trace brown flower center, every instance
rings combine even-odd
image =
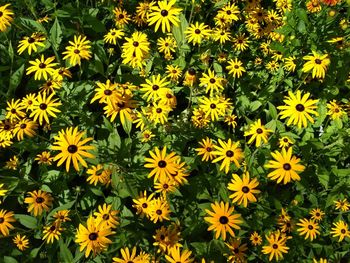
[[[37,197],[35,201],[36,203],[40,204],[44,202],[44,198],[40,197]]]
[[[300,104],[297,104],[296,106],[296,110],[300,112],[303,112],[305,109],[304,105]]]
[[[67,151],[72,154],[76,152],[77,152],[78,148],[76,145],[69,145],[67,150],[69,150]]]
[[[89,236],[88,236],[91,241],[93,241],[97,240],[98,236],[98,233],[90,233]]]
[[[166,161],[162,160],[158,162],[158,167],[163,168],[165,168],[167,164]]]
[[[161,10],[161,15],[164,17],[168,15],[168,11],[166,10]]]
[[[229,149],[226,153],[227,158],[228,157],[230,157],[234,156],[234,152],[230,150]]]
[[[263,133],[263,130],[260,128],[259,128],[255,131],[259,134]]]
[[[283,169],[287,171],[291,170],[292,167],[291,166],[289,163],[285,163],[284,165],[283,163]]]
[[[242,192],[244,193],[248,193],[250,191],[249,187],[245,186],[242,187]]]
[[[228,222],[229,221],[227,216],[222,216],[219,218],[219,222],[222,224],[227,224]]]
[[[42,102],[39,106],[40,109],[42,110],[46,110],[47,108],[47,104],[43,103]]]

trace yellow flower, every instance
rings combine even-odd
[[[286,246],[287,237],[279,232],[278,230],[276,233],[272,233],[268,236],[266,236],[266,238],[269,244],[267,246],[263,246],[262,251],[262,253],[266,254],[270,254],[269,259],[270,262],[274,257],[278,261],[279,259],[283,259],[283,253],[288,253],[289,247]]]
[[[250,240],[253,246],[256,246],[261,245],[262,241],[262,237],[255,231],[250,235]]]
[[[331,116],[332,119],[335,120],[339,119],[346,115],[346,113],[343,109],[341,105],[338,104],[336,100],[333,100],[328,103],[327,102],[327,106],[328,110],[327,115]]]
[[[283,68],[290,72],[294,72],[296,68],[295,60],[296,60],[295,56],[291,56],[284,59],[284,64]]]
[[[0,31],[3,32],[7,29],[8,25],[9,27],[10,25],[13,20],[13,16],[14,14],[12,10],[8,8],[11,4],[6,4],[2,6],[0,6],[0,15],[1,13],[0,20]]]
[[[91,43],[87,38],[86,36],[80,36],[82,35],[76,36],[75,34],[74,39],[74,41],[69,41],[70,46],[67,46],[65,49],[67,50],[62,53],[64,55],[63,60],[65,60],[69,59],[69,63],[73,66],[77,65],[81,65],[81,60],[83,59],[90,60],[92,56],[90,49],[91,49]]]
[[[59,131],[58,135],[54,137],[55,141],[51,147],[52,150],[57,150],[61,152],[54,157],[54,161],[58,161],[57,166],[61,166],[66,161],[66,171],[68,172],[72,161],[75,170],[79,172],[79,162],[82,166],[87,167],[87,162],[81,157],[92,158],[96,157],[92,154],[87,152],[87,150],[92,150],[96,147],[89,145],[84,145],[88,142],[93,140],[93,138],[89,137],[81,141],[81,139],[85,133],[84,131],[78,131],[78,127],[71,127],[64,130]]]
[[[51,194],[41,190],[36,191],[36,190],[32,192],[27,193],[31,196],[25,198],[24,203],[28,204],[29,205],[28,210],[28,212],[33,212],[34,216],[40,216],[43,212],[43,210],[48,211],[49,211],[51,206],[52,206],[53,199],[51,196]]]
[[[290,91],[288,93],[289,97],[285,97],[284,101],[286,105],[277,107],[280,111],[281,119],[289,118],[288,123],[287,121],[287,126],[290,126],[291,124],[296,125],[300,128],[302,127],[306,128],[308,124],[308,120],[309,121],[314,124],[314,120],[310,114],[318,116],[318,114],[315,110],[318,108],[315,104],[319,101],[317,100],[313,100],[309,99],[311,93],[307,93],[302,96],[302,92],[299,90],[297,90],[296,94]]]
[[[244,134],[244,136],[251,136],[251,137],[248,142],[248,144],[251,144],[255,139],[256,141],[256,147],[258,147],[262,144],[262,140],[265,144],[269,141],[268,140],[269,133],[273,132],[272,130],[268,129],[266,129],[264,125],[261,124],[261,120],[259,118],[258,120],[251,124],[249,130],[247,130]]]
[[[209,216],[204,218],[210,225],[208,231],[214,230],[216,233],[215,238],[217,239],[221,236],[222,240],[226,240],[227,232],[231,236],[235,236],[234,232],[233,232],[232,228],[236,229],[240,229],[239,225],[243,222],[240,214],[233,213],[234,207],[229,205],[229,203],[220,202],[220,203],[216,202],[211,204],[212,211],[205,209],[205,211]]]
[[[53,156],[52,158],[50,152],[44,151],[42,153],[37,155],[35,159],[35,160],[39,162],[37,163],[40,164],[51,165],[53,160]]]
[[[340,242],[347,237],[350,238],[350,232],[348,226],[344,221],[340,220],[337,222],[333,223],[334,227],[330,230],[333,230],[330,232],[332,235],[332,237],[339,237],[338,243],[339,242]]]
[[[171,211],[170,210],[170,206],[167,200],[166,199],[161,197],[161,198],[154,199],[151,203],[149,208],[149,212],[150,220],[154,222],[155,223],[159,222],[163,222],[163,220],[170,220],[169,216]]]
[[[301,233],[299,234],[301,235],[305,235],[305,239],[311,238],[310,239],[311,241],[316,238],[316,235],[320,234],[319,229],[320,228],[318,224],[313,220],[312,219],[310,220],[303,218],[305,219],[300,219],[298,224],[297,222],[297,225],[301,227],[296,230]]]
[[[19,250],[23,251],[29,247],[29,241],[27,237],[25,236],[27,235],[20,236],[22,235],[18,234],[13,238],[14,245],[15,244]]]
[[[330,59],[328,58],[328,54],[323,54],[325,55],[320,54],[315,51],[311,51],[313,55],[308,55],[303,57],[304,60],[308,61],[303,65],[302,72],[310,72],[312,69],[312,77],[315,78],[324,78],[326,73],[327,68],[330,63]]]
[[[38,51],[37,47],[45,47],[45,44],[43,43],[46,39],[44,35],[41,33],[36,33],[33,33],[30,37],[26,36],[20,41],[19,40],[18,50],[18,54],[22,54],[25,50],[27,50],[29,55],[31,55],[32,51],[36,52]]]
[[[61,233],[63,230],[63,229],[60,225],[60,223],[58,223],[54,222],[53,224],[46,226],[44,226],[43,231],[43,238],[41,239],[46,240],[47,245],[48,244],[53,243],[55,239],[58,240],[59,240]]]
[[[304,171],[305,167],[299,163],[300,159],[292,155],[292,147],[287,150],[283,147],[281,152],[277,151],[271,153],[272,157],[276,160],[271,160],[264,166],[267,168],[273,168],[274,170],[267,175],[267,177],[277,181],[278,184],[283,181],[283,184],[287,184],[292,180],[299,181],[300,177],[297,173]]]
[[[236,60],[230,59],[228,62],[229,65],[225,68],[230,71],[227,73],[230,74],[235,78],[240,78],[242,76],[243,72],[246,72],[245,68],[242,65],[244,64],[241,61],[236,58],[234,59]]]
[[[158,30],[161,25],[162,31],[163,33],[172,31],[171,30],[171,25],[177,26],[180,21],[178,17],[182,9],[173,7],[176,2],[176,0],[162,0],[164,1],[159,1],[157,2],[157,6],[152,6],[151,8],[151,12],[149,13],[147,21],[149,25],[151,25],[155,24],[155,31],[159,31]]]
[[[226,142],[219,139],[218,141],[220,145],[214,145],[214,148],[217,150],[212,153],[217,157],[211,162],[215,163],[221,161],[220,171],[225,169],[225,171],[226,175],[229,171],[231,162],[234,162],[237,168],[241,167],[239,162],[244,158],[244,155],[241,148],[239,148],[239,142],[234,142],[230,139]]]
[[[202,40],[207,38],[210,36],[211,32],[208,25],[206,25],[203,23],[196,22],[195,24],[191,24],[185,31],[185,36],[188,42],[194,44],[192,45],[201,44]]]
[[[13,98],[10,103],[8,100],[6,110],[7,111],[6,115],[6,119],[8,119],[11,121],[19,120],[25,117],[26,116],[25,112],[23,112],[24,107],[21,103],[20,99],[16,100],[16,102]]]
[[[57,107],[63,104],[60,103],[57,98],[53,99],[54,93],[50,94],[52,95],[47,96],[46,93],[40,94],[40,92],[36,98],[36,100],[33,104],[32,112],[30,115],[31,118],[32,116],[34,121],[38,120],[40,125],[43,125],[44,121],[48,124],[50,123],[49,119],[49,115],[55,118],[58,116],[55,114],[61,112]]]
[[[336,208],[336,210],[340,210],[344,212],[349,211],[350,207],[350,203],[348,202],[346,198],[342,200],[340,200],[334,201]]]
[[[117,215],[119,212],[118,210],[114,210],[112,209],[112,205],[104,204],[101,206],[100,204],[98,207],[98,212],[94,212],[94,216],[96,217],[96,223],[104,224],[113,229],[114,228],[116,228],[119,224],[119,219]]]
[[[199,86],[201,87],[205,87],[206,88],[205,92],[208,93],[210,92],[210,96],[213,96],[214,93],[220,93],[224,88],[222,83],[224,79],[215,75],[215,71],[210,69],[208,69],[208,74],[204,73],[202,78],[200,78],[200,82]]]
[[[123,30],[119,29],[116,29],[112,28],[104,37],[104,42],[110,44],[117,45],[117,40],[123,38],[125,34]]]
[[[24,134],[30,137],[34,137],[36,134],[36,130],[38,126],[36,122],[35,122],[30,119],[21,119],[16,125],[13,131],[14,135],[16,135],[19,141],[24,139]]]
[[[19,160],[17,156],[13,156],[9,161],[6,161],[5,168],[15,170],[17,170],[19,164]]]
[[[203,141],[198,143],[203,147],[199,148],[197,148],[194,150],[198,152],[197,155],[203,155],[202,160],[203,161],[210,161],[214,159],[215,157],[215,155],[213,153],[214,148],[214,144],[211,138],[206,137],[206,138],[201,140]]]
[[[192,252],[186,249],[185,249],[182,251],[180,251],[180,247],[176,247],[171,249],[170,248],[169,255],[165,255],[167,262],[172,263],[190,263],[194,261],[193,257],[192,259],[191,256]]]
[[[14,227],[11,223],[16,221],[16,219],[14,217],[14,212],[1,209],[0,212],[0,231],[2,234],[5,237],[9,235],[9,231],[10,229],[14,229]]]
[[[126,11],[120,8],[116,7],[113,11],[113,12],[115,16],[115,20],[117,27],[121,28],[128,24],[130,20],[131,20],[130,15],[128,15]]]
[[[39,80],[43,79],[46,80],[53,75],[54,75],[55,71],[54,67],[59,64],[55,63],[51,63],[55,60],[55,57],[50,57],[46,59],[45,60],[44,55],[41,55],[41,58],[33,61],[29,61],[29,64],[33,65],[29,67],[28,67],[26,71],[26,75],[29,75],[34,72],[34,78],[35,80]]]

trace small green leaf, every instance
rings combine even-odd
[[[7,256],[4,256],[4,261],[2,262],[7,263],[18,263],[18,262],[15,258]]]
[[[50,39],[54,48],[57,50],[59,49],[59,46],[62,40],[62,31],[61,27],[57,18],[56,18],[54,23],[51,29],[50,30]]]
[[[59,241],[60,253],[61,259],[62,257],[63,262],[69,263],[73,262],[73,256],[71,252],[68,248],[67,246],[62,239],[62,237]]]
[[[276,108],[272,103],[268,102],[269,108],[269,112],[272,119],[277,119],[277,115],[278,115]]]
[[[36,229],[38,224],[38,222],[36,218],[28,215],[20,214],[15,214],[15,218],[24,226],[30,229]]]
[[[11,97],[18,86],[21,82],[23,75],[25,66],[23,63],[22,66],[15,71],[10,78],[9,88],[7,92],[7,96],[10,97]]]

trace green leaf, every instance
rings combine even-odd
[[[125,120],[122,124],[124,130],[130,137],[130,133],[132,128],[132,122],[127,118],[123,119]]]
[[[251,111],[255,111],[263,104],[259,101],[253,101],[250,105],[250,109]]]
[[[8,53],[11,60],[11,64],[13,62],[14,56],[14,52],[12,44],[12,41],[10,41],[8,49]]]
[[[41,23],[38,22],[34,20],[25,18],[20,18],[20,21],[22,25],[23,26],[28,30],[31,32],[34,31],[38,31],[46,34],[47,36],[47,32],[46,30]]]
[[[4,256],[4,261],[2,262],[7,263],[18,263],[18,262],[15,258],[7,256]]]
[[[10,78],[9,88],[7,92],[7,96],[10,97],[14,94],[14,92],[18,86],[21,82],[25,67],[25,66],[23,63],[22,66],[15,71]]]
[[[50,30],[50,39],[53,46],[56,50],[58,50],[61,42],[62,40],[62,31],[61,27],[57,18],[56,18],[54,23],[51,29]]]
[[[62,237],[59,241],[60,253],[61,259],[62,257],[63,262],[69,263],[73,262],[73,256],[71,252],[68,248],[66,244],[64,243]]]
[[[24,226],[30,229],[36,229],[38,224],[38,222],[36,218],[28,215],[20,214],[15,214],[15,218]]]
[[[48,218],[52,217],[55,212],[63,210],[67,210],[71,208],[74,205],[75,201],[70,201],[72,202],[69,202],[65,204],[55,208],[56,209],[50,210],[52,211],[48,214]]]
[[[277,115],[278,115],[276,108],[272,103],[268,102],[269,108],[269,112],[272,119],[277,119]]]

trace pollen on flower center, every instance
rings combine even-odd
[[[341,229],[340,233],[341,232],[343,234],[347,233],[346,232],[346,230],[345,229]]]
[[[162,111],[162,109],[161,108],[157,108],[156,111],[157,113],[161,113]]]
[[[67,151],[72,154],[76,152],[77,152],[78,148],[76,145],[69,145],[67,150],[69,150]]]
[[[134,47],[138,47],[139,45],[140,44],[136,41],[134,41],[133,44]]]
[[[104,91],[104,94],[108,96],[112,94],[112,91],[107,89],[107,90]]]
[[[0,17],[4,16],[3,15],[3,12],[0,11]]]
[[[166,161],[162,160],[158,162],[158,166],[161,168],[165,168],[167,164]]]
[[[188,71],[189,74],[191,75],[195,75],[196,73],[196,71],[192,68],[191,67]]]
[[[30,43],[30,44],[35,42],[35,39],[31,37],[29,38],[28,39],[28,43]]]
[[[297,104],[296,106],[296,110],[300,112],[304,111],[305,109],[304,105],[300,104]]]
[[[227,224],[228,223],[228,219],[227,216],[222,216],[219,218],[219,222],[222,224]]]
[[[157,211],[156,209],[156,214],[161,215],[162,214],[162,210],[158,209]]]
[[[56,229],[56,227],[54,225],[50,227],[50,231],[55,231]]]
[[[153,85],[152,88],[154,91],[158,90],[159,88],[159,86],[157,85]]]
[[[93,241],[97,240],[98,236],[98,234],[96,233],[91,233],[89,234],[89,238],[92,242]]]
[[[291,165],[289,163],[285,163],[284,165],[283,163],[283,169],[287,171],[290,170],[291,170]]]
[[[161,15],[164,17],[168,15],[168,11],[166,10],[161,10]]]

